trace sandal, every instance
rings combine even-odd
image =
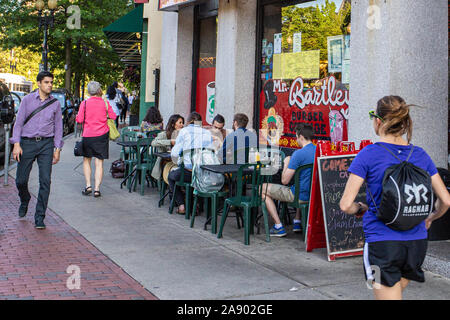
[[[185,211],[180,211],[178,207],[176,211],[178,213],[176,214],[185,215],[186,211],[184,210]]]
[[[86,196],[91,194],[92,192],[92,187],[90,186],[88,187],[86,187],[83,191],[82,189],[82,194]]]
[[[94,197],[100,197],[101,195],[100,191],[94,191]]]

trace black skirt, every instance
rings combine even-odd
[[[85,157],[90,158],[94,157],[101,160],[109,158],[109,132],[101,136],[93,137],[82,137],[83,155]]]

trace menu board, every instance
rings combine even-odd
[[[362,218],[358,218],[354,215],[350,215],[343,212],[340,209],[339,203],[342,197],[349,174],[347,171],[356,154],[346,155],[318,157],[318,169],[324,219],[328,255],[351,252],[362,251],[364,246],[364,235],[362,225]],[[355,200],[357,202],[366,202],[366,194],[364,186],[362,186]]]

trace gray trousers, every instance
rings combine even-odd
[[[23,152],[17,167],[16,184],[19,194],[21,204],[28,205],[31,198],[28,188],[29,177],[34,161],[37,160],[39,171],[39,191],[35,214],[35,222],[43,221],[47,207],[50,190],[52,165],[54,148],[54,138],[48,138],[40,141],[25,139],[21,139],[20,144]]]

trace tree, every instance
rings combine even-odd
[[[57,9],[55,11],[55,26],[49,30],[49,63],[55,75],[55,86],[65,85],[73,90],[75,95],[79,96],[81,83],[84,78],[93,79],[104,84],[109,84],[120,77],[124,67],[110,46],[102,30],[106,26],[132,9],[132,3],[128,0],[59,0]],[[34,6],[36,1],[0,0],[0,47],[4,49],[23,48],[36,53],[42,53],[43,31],[38,29],[38,13]],[[69,29],[66,24],[67,20],[70,16],[66,9],[72,5],[76,5],[80,8],[81,22],[81,29]],[[73,80],[73,84],[67,83]]]
[[[27,49],[15,49],[13,52],[14,57],[16,60],[16,69],[13,73],[24,76],[29,80],[35,82],[37,75],[39,71],[39,62],[42,56],[38,53],[34,53]],[[0,73],[10,73],[11,71],[10,66],[11,50],[0,50]]]
[[[282,45],[284,50],[289,50],[291,45],[289,39],[292,39],[294,33],[302,32],[302,50],[315,50],[320,49],[320,61],[327,61],[327,37],[342,34],[341,26],[343,25],[345,19],[350,11],[350,5],[346,4],[342,12],[336,13],[336,4],[327,0],[322,7],[318,5],[302,8],[295,6],[290,6],[282,8],[282,14],[283,18],[282,25],[282,37],[283,41]]]

